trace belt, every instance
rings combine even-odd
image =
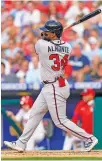
[[[58,76],[56,79],[55,77],[55,80],[51,82],[47,81],[43,81],[43,84],[51,84],[56,82],[59,78]]]

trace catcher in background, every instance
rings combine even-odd
[[[24,128],[29,118],[30,113],[31,109],[32,106],[34,102],[32,98],[33,97],[27,96],[23,96],[22,98],[21,96],[20,102],[21,108],[15,116],[14,113],[12,111],[8,111],[6,112],[8,116],[12,118],[15,122],[18,122],[22,124],[23,125],[23,129]],[[43,122],[41,121],[37,128],[32,136],[29,140],[27,144],[26,149],[26,150],[30,151],[28,150],[34,150],[36,148],[36,144],[40,142],[44,139],[45,135],[45,131],[44,129]]]
[[[93,113],[94,103],[95,91],[92,89],[85,89],[81,94],[82,99],[80,100],[76,106],[73,117],[72,116],[72,121],[78,125],[82,128],[88,133],[93,134]],[[84,146],[84,142],[79,139],[78,138],[73,136],[68,133],[68,135],[67,133],[64,141],[63,150],[69,150],[73,149],[74,150],[79,150],[83,148]]]

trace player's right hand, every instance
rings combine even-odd
[[[12,111],[6,111],[7,116],[12,117],[14,115]]]

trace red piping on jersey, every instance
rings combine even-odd
[[[58,113],[57,104],[55,92],[55,87],[52,83],[54,94],[54,98],[56,111],[57,116],[59,123],[67,129],[76,134],[83,138],[87,139],[91,139],[91,137],[89,138],[83,136],[70,129],[67,127],[62,123],[61,123]]]

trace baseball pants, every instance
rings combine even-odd
[[[82,129],[75,124],[67,118],[66,113],[66,101],[70,94],[70,90],[68,82],[66,80],[66,86],[64,87],[59,87],[58,81],[56,81],[56,82],[52,84],[48,84],[44,85],[32,108],[29,119],[26,125],[22,134],[16,142],[18,146],[23,147],[21,148],[25,149],[27,143],[30,138],[33,134],[38,125],[48,110],[55,125],[63,130],[67,132],[70,131],[72,134],[73,135],[85,141],[93,136],[87,133]]]

